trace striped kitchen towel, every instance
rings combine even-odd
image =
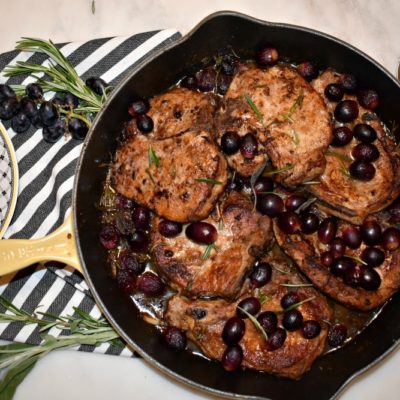
[[[36,130],[33,126],[24,134],[15,134],[7,120],[5,126],[15,148],[18,162],[20,178],[18,199],[13,219],[3,238],[36,238],[44,236],[59,226],[70,211],[75,166],[83,143],[70,138],[50,144],[43,140],[41,129]],[[73,307],[79,307],[95,318],[100,317],[100,312],[95,303],[82,276],[67,266],[55,263],[48,263],[46,268],[42,265],[34,265],[11,276],[0,277],[0,294],[10,300],[17,306],[30,313],[36,310],[62,315],[73,315]],[[118,37],[63,44],[59,46],[63,54],[71,61],[78,73],[84,80],[91,76],[99,76],[113,87],[134,67],[147,56],[180,37],[180,33],[172,29],[137,34],[130,37]],[[12,51],[0,56],[0,83],[15,84],[27,84],[35,80],[31,77],[15,77],[7,79],[1,72],[6,65],[14,64],[18,61],[28,61],[38,63],[46,63],[46,56],[42,54]],[[0,339],[37,344],[41,341],[37,327],[30,325],[25,326],[17,322],[0,324]],[[105,344],[95,349],[89,346],[82,346],[80,350],[95,351],[103,353],[132,355],[128,349],[122,349]],[[56,336],[62,332],[53,327],[49,333]],[[49,99],[55,94],[47,93],[44,98]]]

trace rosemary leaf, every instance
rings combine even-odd
[[[300,139],[296,130],[292,129],[292,134],[288,133],[289,132],[284,132],[284,133],[293,143],[296,147],[300,144]]]
[[[245,94],[244,96],[247,102],[253,111],[256,115],[258,119],[262,124],[264,120],[264,119],[262,114],[255,104],[251,98],[248,94]]]
[[[296,288],[309,287],[313,287],[313,284],[308,284],[302,283],[296,284],[286,283],[284,284],[280,284],[280,286],[291,288]]]
[[[338,158],[343,161],[351,162],[352,161],[351,157],[348,156],[342,153],[330,150],[327,150],[325,153],[326,156],[332,156]]]
[[[321,184],[321,181],[306,181],[308,182],[303,182],[302,185],[317,185]]]
[[[255,327],[262,335],[267,342],[268,340],[268,336],[267,334],[258,321],[253,315],[249,313],[244,309],[240,307],[236,307],[240,310],[248,317]]]
[[[156,183],[152,174],[150,170],[149,169],[148,167],[145,171],[148,175],[153,184],[156,185]]]
[[[217,180],[206,178],[194,178],[195,181],[207,183],[215,185],[222,185],[223,183]]]
[[[315,299],[315,296],[313,296],[306,299],[292,305],[282,311],[283,312],[291,311],[292,310],[297,308],[301,305],[307,302],[311,301]]]
[[[277,174],[291,170],[295,167],[294,166],[293,164],[287,164],[286,166],[276,170],[268,171],[263,174],[265,176],[269,176]]]
[[[262,305],[271,300],[271,297],[268,296],[261,292],[259,292],[257,296],[258,300],[259,300],[261,305]]]
[[[360,258],[361,257],[347,255],[345,253],[344,257],[351,259],[363,265],[369,265],[364,261]]]
[[[217,251],[218,249],[216,245],[214,244],[211,244],[207,245],[203,254],[202,257],[203,260],[207,260],[210,256],[211,255],[211,251],[213,250]]]
[[[257,199],[257,194],[254,188],[255,184],[258,179],[263,173],[268,163],[268,159],[265,157],[263,164],[252,174],[250,180],[251,190],[253,194],[254,198],[253,211],[256,209]]]
[[[302,211],[306,209],[318,199],[315,197],[314,197],[307,199],[296,211],[297,213],[301,213]]]
[[[149,166],[150,168],[153,164],[158,168],[160,165],[160,161],[151,145],[148,150],[148,158]]]
[[[299,94],[295,100],[288,113],[282,115],[283,118],[290,121],[290,122],[294,122],[293,121],[292,117],[297,110],[301,107],[304,99],[304,91],[305,90],[301,89]]]

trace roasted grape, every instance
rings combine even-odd
[[[283,201],[280,196],[273,194],[268,194],[257,197],[257,203],[256,207],[259,212],[263,214],[271,217],[275,217],[279,215],[284,209],[284,205]]]
[[[363,222],[363,223],[360,227],[360,231],[363,242],[369,246],[371,246],[379,244],[382,238],[382,230],[378,222],[374,220],[368,220]]]
[[[151,272],[145,272],[137,279],[137,289],[143,293],[147,296],[151,297],[160,296],[165,290],[165,285],[162,281],[159,276]]]
[[[354,161],[354,162],[350,164],[349,171],[350,175],[355,179],[363,181],[369,181],[373,179],[375,175],[376,171],[374,165],[368,162],[362,161]]]
[[[361,258],[364,262],[368,264],[369,267],[378,267],[384,263],[385,259],[385,253],[380,249],[376,247],[366,247],[361,254]]]
[[[342,236],[344,242],[348,247],[352,249],[356,249],[360,247],[362,240],[362,236],[360,230],[355,226],[351,225],[343,229]]]
[[[235,316],[227,320],[225,324],[223,329],[222,336],[224,342],[229,345],[233,345],[238,343],[244,335],[245,331],[245,324],[242,318]]]
[[[216,73],[215,69],[210,67],[203,70],[197,73],[198,89],[203,92],[206,92],[213,91],[215,87],[216,83]]]
[[[277,316],[274,312],[270,311],[266,311],[261,313],[260,313],[257,318],[257,319],[261,326],[267,334],[268,335],[276,331],[278,322],[278,320]]]
[[[337,127],[333,129],[333,139],[331,145],[337,147],[341,147],[346,145],[352,141],[353,137],[353,132],[349,128],[345,126],[340,126],[342,127]]]
[[[356,102],[352,100],[343,100],[337,104],[335,109],[334,112],[335,119],[341,122],[348,122],[352,121],[358,117],[358,115],[359,111],[357,102]]]
[[[149,111],[150,107],[149,103],[147,99],[139,99],[133,102],[132,102],[128,108],[128,112],[131,116],[135,118],[139,116],[139,115],[143,115],[147,113]]]
[[[279,228],[285,233],[288,234],[293,234],[299,231],[301,226],[301,222],[300,218],[295,212],[291,211],[285,211],[278,216],[278,220],[277,220]]]
[[[300,300],[296,292],[293,291],[288,293],[282,297],[281,302],[281,307],[284,309],[286,309],[295,304],[299,302]]]
[[[271,279],[272,274],[272,270],[271,265],[265,262],[260,262],[254,266],[252,271],[249,276],[251,282],[254,287],[261,287],[268,283]]]
[[[187,237],[191,240],[196,243],[205,245],[209,245],[213,243],[217,240],[218,234],[216,228],[212,224],[205,222],[194,222],[187,226],[185,232]]]
[[[303,317],[300,311],[296,309],[288,311],[283,315],[282,323],[283,327],[287,330],[290,331],[294,331],[301,328],[303,323]]]
[[[316,63],[312,61],[304,61],[297,66],[297,70],[302,77],[308,81],[310,81],[316,78],[317,78],[319,71],[318,72],[318,67]]]
[[[139,130],[143,133],[148,133],[152,131],[154,127],[154,124],[152,118],[145,114],[142,115],[138,115],[136,121],[137,126]]]
[[[308,339],[312,339],[316,337],[320,334],[321,330],[321,326],[319,322],[315,320],[306,320],[308,321],[304,321],[301,331],[304,338]]]
[[[377,138],[377,134],[374,128],[367,124],[358,124],[354,126],[353,130],[353,134],[355,138],[363,143],[370,143],[374,142]]]
[[[258,51],[255,58],[258,65],[262,67],[268,67],[272,66],[276,64],[279,58],[279,54],[276,48],[275,48],[271,46],[265,46]]]
[[[332,326],[331,326],[328,332],[328,342],[329,346],[334,347],[338,347],[342,345],[346,339],[347,337],[347,327],[341,324],[336,324]]]
[[[253,133],[248,133],[242,138],[240,146],[240,151],[243,157],[247,159],[253,159],[256,155],[258,151],[258,143],[256,138]]]
[[[276,331],[272,332],[268,337],[268,346],[271,351],[276,350],[282,347],[283,346],[287,336],[286,330],[281,328],[277,328]]]
[[[318,216],[310,212],[305,211],[307,212],[303,212],[300,214],[301,224],[301,231],[306,234],[311,234],[317,231],[319,227],[319,220]]]
[[[174,237],[178,236],[182,231],[182,224],[174,221],[164,220],[163,220],[159,222],[158,227],[158,232],[165,237],[171,238]]]
[[[223,368],[226,370],[230,372],[237,370],[240,366],[242,362],[243,358],[243,352],[242,348],[238,345],[234,345],[234,346],[227,348],[223,355],[221,360]]]
[[[132,219],[136,229],[139,230],[145,231],[149,229],[150,228],[151,220],[151,215],[150,211],[146,208],[140,206],[136,206],[138,207],[135,207],[132,213]]]
[[[303,196],[298,194],[294,194],[289,196],[288,196],[285,201],[285,207],[287,211],[296,211],[301,205],[305,203],[307,199]]]
[[[335,238],[337,230],[337,223],[335,219],[331,217],[328,217],[323,220],[320,225],[318,231],[318,237],[321,243],[327,244],[331,242]]]
[[[249,297],[242,300],[238,303],[237,310],[236,309],[237,316],[243,319],[247,318],[247,317],[246,313],[241,310],[243,310],[252,315],[255,315],[260,311],[261,307],[260,301],[255,297]]]
[[[357,80],[354,75],[350,74],[342,74],[339,79],[339,83],[346,94],[347,93],[354,93],[357,89]]]
[[[331,101],[339,101],[343,98],[344,92],[342,87],[338,84],[328,84],[325,88],[324,93],[327,98]]]
[[[369,110],[374,110],[378,107],[380,102],[378,93],[374,90],[372,89],[369,89],[365,90],[360,90],[357,96],[359,103],[365,108]]]
[[[368,162],[376,161],[379,157],[380,155],[379,151],[375,145],[368,143],[360,143],[352,149],[352,154],[353,158],[359,161],[363,161]]]
[[[163,330],[162,335],[165,342],[170,348],[176,351],[180,351],[185,349],[187,344],[187,339],[185,333],[181,330],[175,327],[171,326],[169,326]]]
[[[381,284],[381,280],[380,276],[373,268],[365,267],[361,269],[360,282],[360,286],[366,290],[370,291],[374,291],[378,289],[379,288]]]
[[[107,224],[102,226],[101,230],[99,235],[101,244],[107,249],[113,249],[117,247],[119,243],[120,239],[120,234],[118,230],[115,226],[110,224]]]
[[[225,132],[221,139],[221,146],[222,150],[225,154],[230,155],[234,154],[239,151],[241,140],[240,136],[235,132],[231,131],[226,131],[228,132]]]
[[[393,251],[398,249],[400,246],[400,230],[396,228],[392,227],[388,227],[383,233],[382,236],[382,243],[381,241],[382,247],[386,250]]]

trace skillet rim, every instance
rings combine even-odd
[[[233,399],[260,400],[269,400],[269,398],[222,391],[196,382],[180,375],[159,362],[139,347],[122,329],[105,306],[93,282],[86,266],[82,252],[78,229],[76,206],[78,194],[78,183],[80,176],[81,168],[86,152],[89,143],[105,113],[109,105],[122,89],[139,70],[173,48],[177,47],[186,42],[204,25],[216,18],[223,17],[236,17],[259,25],[277,28],[285,28],[300,31],[329,40],[350,50],[370,62],[395,85],[400,89],[400,83],[388,69],[365,53],[352,45],[336,37],[314,29],[287,23],[265,21],[239,12],[221,10],[208,15],[192,28],[187,34],[146,57],[136,65],[112,91],[103,107],[96,117],[83,145],[76,168],[76,178],[74,182],[72,203],[73,221],[73,231],[75,235],[79,260],[83,268],[85,278],[96,303],[112,326],[135,352],[136,352],[147,362],[165,375],[177,381],[206,394]],[[377,364],[394,351],[400,343],[400,337],[379,356],[365,366],[350,374],[346,380],[340,384],[330,399],[336,399],[343,391],[350,382]]]

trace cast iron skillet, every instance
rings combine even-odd
[[[170,376],[193,387],[215,395],[244,399],[325,399],[334,398],[346,383],[381,359],[394,349],[400,338],[400,296],[396,295],[386,306],[379,317],[354,340],[340,350],[322,357],[315,362],[311,370],[300,380],[294,381],[248,370],[226,373],[219,363],[211,362],[186,352],[175,353],[166,348],[153,327],[141,320],[133,303],[122,295],[115,282],[110,278],[105,252],[97,239],[100,228],[100,212],[93,206],[99,199],[105,177],[105,168],[99,168],[99,163],[110,161],[110,154],[115,151],[117,139],[124,123],[128,118],[127,109],[130,102],[137,97],[150,97],[167,89],[184,75],[194,71],[211,57],[224,50],[228,52],[232,48],[242,58],[252,58],[256,49],[268,41],[279,49],[280,55],[294,61],[315,60],[323,67],[329,66],[339,71],[350,71],[358,77],[361,86],[374,87],[381,95],[380,115],[384,121],[399,120],[400,87],[397,81],[381,66],[360,51],[341,41],[328,35],[298,26],[266,22],[233,12],[218,12],[207,17],[188,35],[139,65],[113,92],[104,109],[100,112],[85,144],[79,161],[73,199],[75,231],[80,259],[89,285],[97,303],[118,332],[145,360]]]

